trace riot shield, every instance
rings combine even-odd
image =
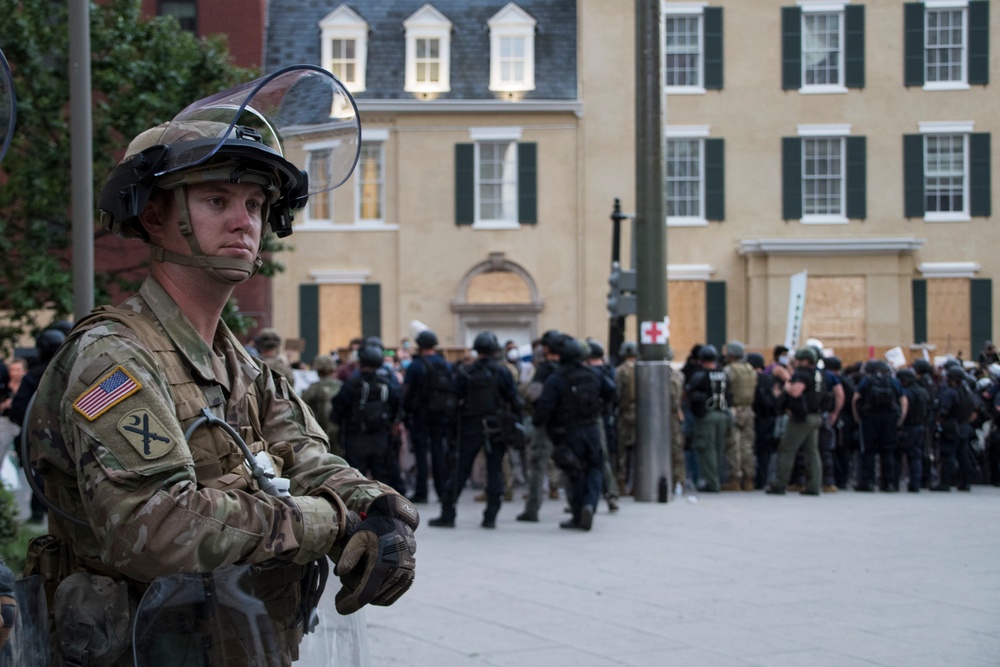
[[[1,49],[0,51],[0,160],[2,160],[10,144],[13,135],[16,118],[16,101],[12,74],[7,61]]]
[[[226,566],[211,573],[181,574],[157,578],[145,593],[137,608],[133,632],[133,651],[136,667],[149,667],[166,665],[191,667],[240,666],[252,667],[281,665],[276,631],[262,601],[253,595],[250,583],[251,566]],[[307,633],[300,644],[298,666],[368,665],[367,635],[363,613],[342,617],[334,611],[332,602],[328,610],[318,609],[304,625],[313,630]]]
[[[18,611],[14,628],[7,643],[0,652],[0,667],[50,667],[52,654],[49,635],[48,608],[42,578],[36,575],[20,579],[15,584],[14,589],[18,607]]]

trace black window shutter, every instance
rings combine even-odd
[[[847,88],[865,88],[865,5],[846,5],[845,10],[845,83]]]
[[[802,219],[802,174],[801,139],[796,137],[787,137],[782,139],[782,153],[783,195],[782,200],[784,220]]]
[[[904,135],[904,216],[908,218],[923,217],[925,213],[924,188],[924,140],[922,135]]]
[[[914,334],[914,344],[927,343],[927,279],[913,279],[912,285],[913,324]]]
[[[782,7],[782,89],[787,90],[798,90],[802,84],[801,59],[801,9],[797,7]]]
[[[727,342],[726,317],[726,281],[706,281],[706,341],[721,350]]]
[[[904,73],[904,86],[924,86],[924,40],[925,10],[923,2],[910,2],[904,4],[904,52],[905,56]]]
[[[992,340],[992,279],[970,279],[970,301],[971,315],[970,320],[971,348],[968,357],[972,359],[976,359],[986,340]]]
[[[313,284],[304,284],[299,286],[299,335],[304,341],[304,346],[300,356],[304,360],[311,360],[318,354],[320,313],[319,312],[319,285]]]
[[[867,218],[866,199],[866,137],[846,137],[846,211],[848,219],[863,219]]]
[[[720,138],[704,139],[705,155],[705,219],[712,221],[721,221],[725,219],[725,198],[724,139]]]
[[[381,337],[380,284],[374,283],[361,285],[361,313],[362,337],[366,338],[371,337]]]
[[[475,177],[474,144],[455,144],[455,223],[459,225],[472,225],[475,217]]]
[[[723,7],[706,7],[703,11],[704,57],[704,73],[703,80],[705,89],[721,90],[723,86]]]
[[[989,2],[985,0],[970,0],[968,8],[969,48],[968,53],[968,82],[973,85],[987,85],[989,81]]]
[[[537,224],[537,143],[518,143],[518,216],[520,224]]]
[[[970,215],[977,217],[989,217],[991,213],[991,146],[990,133],[972,133],[969,140],[970,150]]]

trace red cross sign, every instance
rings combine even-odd
[[[640,326],[640,342],[643,344],[657,345],[666,344],[669,338],[669,317],[665,317],[663,321],[650,321],[642,322]]]

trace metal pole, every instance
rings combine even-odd
[[[92,127],[90,19],[88,0],[69,0],[69,45],[70,87],[72,250],[74,315],[77,320],[90,312],[94,305],[94,261]]]
[[[616,367],[620,362],[619,350],[624,339],[625,317],[610,315],[609,320],[608,355],[612,365]],[[621,222],[629,217],[621,212],[621,205],[620,198],[615,197],[613,211],[610,217],[613,222],[613,230],[611,263],[612,267],[620,263],[621,233]]]
[[[636,184],[637,206],[635,221],[636,274],[637,282],[637,318],[642,332],[642,322],[662,323],[667,316],[664,138],[665,115],[663,110],[662,63],[660,0],[636,0]],[[664,342],[642,343],[640,334],[640,360],[637,364],[637,390],[636,501],[666,501],[669,496],[669,466],[664,463],[663,453],[670,445],[668,344]]]

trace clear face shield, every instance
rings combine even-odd
[[[16,102],[13,78],[9,65],[2,51],[0,51],[0,160],[2,160],[10,145],[14,130],[16,117]]]

